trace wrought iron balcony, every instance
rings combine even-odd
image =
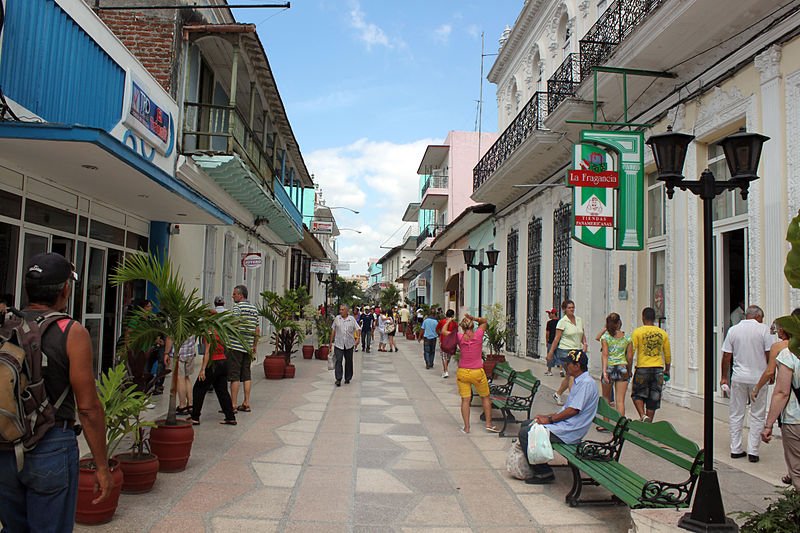
[[[184,106],[184,117],[182,151],[185,155],[200,153],[208,155],[218,154],[227,155],[237,154],[245,160],[255,173],[272,189],[274,172],[270,153],[273,148],[272,136],[268,136],[266,141],[255,134],[250,128],[247,121],[235,106],[194,103],[186,102]]]
[[[429,238],[434,238],[446,228],[446,225],[438,224],[429,224],[419,232],[421,233],[416,237],[417,247],[418,248]]]
[[[591,68],[603,64],[618,45],[640,25],[655,9],[663,4],[668,0],[616,0],[602,15],[579,42],[581,81],[591,74]]]
[[[559,104],[568,98],[575,95],[575,92],[581,80],[581,66],[580,55],[576,53],[572,53],[567,55],[565,59],[562,63],[555,71],[547,83],[548,91],[548,112],[551,113],[557,108]]]
[[[448,187],[448,182],[449,178],[447,173],[434,171],[433,173],[426,176],[422,189],[421,194],[423,197],[429,188],[439,188],[444,189]]]
[[[543,123],[548,111],[548,94],[544,92],[536,92],[498,139],[477,164],[473,171],[473,190],[477,190],[513,153],[535,130],[545,130]]]

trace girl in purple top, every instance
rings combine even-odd
[[[459,367],[457,373],[457,382],[459,393],[461,397],[461,412],[464,424],[461,431],[468,434],[470,430],[470,404],[473,386],[481,398],[486,422],[485,431],[499,432],[498,428],[492,425],[491,405],[488,382],[486,375],[483,368],[482,349],[484,332],[487,328],[487,320],[482,317],[476,317],[466,314],[460,323],[462,333],[458,334],[458,343],[460,351]],[[473,325],[477,321],[479,325],[476,332]]]

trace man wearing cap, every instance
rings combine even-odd
[[[558,311],[554,308],[547,310],[548,320],[546,324],[546,353],[550,353],[550,349],[556,335],[558,321]],[[547,369],[544,375],[552,376],[552,369],[556,364],[555,358],[547,360]]]
[[[112,481],[108,465],[104,412],[97,395],[91,339],[88,332],[80,323],[64,317],[56,322],[43,333],[41,346],[47,357],[43,361],[43,377],[49,401],[54,405],[63,397],[55,416],[56,424],[45,433],[34,449],[25,454],[22,472],[18,472],[16,455],[13,450],[0,450],[0,519],[5,531],[52,531],[54,527],[70,529],[74,521],[77,500],[79,452],[75,429],[76,411],[97,469],[97,485],[93,504],[106,500],[111,493]],[[69,301],[73,280],[77,279],[72,265],[62,256],[53,252],[33,256],[26,267],[25,288],[29,303],[23,312],[28,320],[52,312],[64,312]]]
[[[528,443],[528,432],[533,421],[540,424],[549,430],[551,442],[562,442],[568,444],[576,444],[584,438],[592,424],[597,411],[599,396],[596,383],[588,371],[588,358],[585,352],[581,350],[570,350],[565,360],[565,370],[567,375],[574,378],[574,383],[569,393],[566,403],[559,412],[545,415],[536,415],[533,420],[523,423],[519,432],[519,442],[523,449],[527,451]],[[531,465],[535,475],[525,482],[531,484],[543,484],[552,483],[555,478],[552,468],[547,464]]]

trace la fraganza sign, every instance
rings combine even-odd
[[[615,203],[615,188],[618,183],[618,175],[615,168],[614,158],[605,150],[595,145],[587,144],[575,144],[573,154],[573,167],[568,176],[568,184],[573,187],[573,238],[586,245],[602,249],[614,249]]]

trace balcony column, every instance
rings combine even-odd
[[[250,81],[250,100],[249,104],[250,108],[249,117],[249,125],[250,129],[254,131],[255,106],[256,96],[256,91],[255,89],[256,85],[255,81]]]
[[[231,81],[229,97],[229,104],[231,108],[229,114],[229,127],[228,148],[228,153],[232,153],[233,151],[236,114],[235,110],[238,75],[239,51],[240,49],[238,40],[233,43],[233,51],[231,73]]]
[[[263,113],[263,118],[262,122],[263,126],[262,131],[262,150],[266,155],[267,151],[267,143],[268,129],[267,124],[268,114],[266,110]]]

